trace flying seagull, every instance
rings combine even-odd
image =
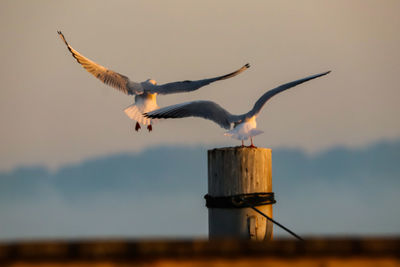
[[[193,101],[169,106],[149,112],[143,114],[148,118],[157,119],[193,117],[199,117],[211,120],[213,121],[223,128],[230,130],[225,133],[225,135],[242,141],[242,146],[244,146],[244,140],[251,139],[251,147],[254,147],[252,138],[257,135],[263,133],[263,131],[256,129],[256,118],[262,108],[269,99],[275,95],[288,89],[305,82],[330,73],[330,71],[318,74],[284,84],[266,92],[260,97],[249,112],[241,115],[233,115],[219,105],[211,101]],[[233,123],[233,129],[230,128]]]
[[[126,108],[124,111],[132,120],[136,121],[135,130],[137,131],[141,128],[140,124],[147,125],[147,130],[152,131],[152,119],[143,117],[143,113],[149,112],[159,108],[156,101],[156,96],[159,94],[167,94],[189,92],[196,90],[213,82],[230,78],[236,76],[250,67],[250,65],[246,64],[239,69],[231,73],[217,77],[193,81],[188,80],[169,83],[158,85],[155,80],[149,79],[143,82],[136,82],[132,81],[127,77],[121,74],[106,68],[98,64],[83,56],[69,45],[61,31],[57,31],[59,35],[64,42],[74,58],[89,72],[104,83],[128,95],[135,95],[135,103]]]

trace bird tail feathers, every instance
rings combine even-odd
[[[142,114],[142,110],[141,112],[138,107],[134,104],[133,104],[124,109],[125,114],[131,119],[140,123],[140,124],[147,125],[151,125],[153,121],[152,119],[144,117]]]
[[[253,137],[260,134],[265,133],[261,130],[256,129],[252,129],[250,132],[250,136]]]
[[[234,128],[234,129],[228,131],[224,133],[225,136],[229,136],[235,139],[240,140],[246,140],[250,137],[254,137],[255,136],[263,133],[263,131],[257,129],[253,129],[246,133],[236,131],[238,130]]]

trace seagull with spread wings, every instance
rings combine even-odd
[[[219,105],[211,101],[193,101],[169,106],[149,112],[143,114],[145,117],[155,119],[179,118],[192,117],[199,117],[213,121],[223,128],[230,130],[225,133],[225,135],[242,141],[242,146],[244,146],[244,140],[251,139],[251,147],[254,147],[252,138],[257,135],[263,133],[263,131],[256,129],[256,118],[267,101],[275,95],[302,83],[328,74],[330,71],[322,73],[318,74],[284,84],[266,92],[260,97],[249,112],[239,115],[233,115]],[[232,124],[233,124],[233,128],[231,129]]]
[[[189,92],[196,90],[211,83],[233,77],[246,70],[250,65],[246,64],[239,69],[231,73],[217,77],[193,81],[187,80],[157,85],[156,81],[149,79],[143,82],[136,82],[132,81],[127,77],[98,64],[83,56],[69,45],[61,31],[58,31],[59,36],[64,42],[74,58],[89,72],[104,83],[128,95],[135,95],[135,103],[126,108],[124,111],[131,119],[136,121],[135,130],[137,131],[141,128],[139,124],[147,125],[147,129],[151,132],[153,119],[145,117],[141,114],[155,110],[159,108],[156,101],[156,96],[159,94],[167,94]]]

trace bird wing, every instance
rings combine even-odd
[[[193,101],[169,106],[162,108],[149,112],[142,114],[146,117],[151,118],[161,118],[165,119],[170,118],[199,117],[211,120],[226,129],[230,129],[232,115],[219,105],[211,101]]]
[[[244,66],[237,70],[231,73],[221,76],[201,80],[193,81],[188,80],[184,81],[174,82],[161,85],[153,85],[146,89],[149,93],[168,94],[176,93],[187,92],[193,91],[198,89],[213,82],[230,78],[235,76],[239,74],[249,68],[250,66],[249,64],[245,64]]]
[[[125,76],[114,71],[108,69],[96,63],[85,57],[78,52],[69,45],[61,31],[58,31],[59,36],[64,42],[74,58],[90,73],[104,83],[124,93],[129,95],[136,94],[142,94],[143,90],[139,83],[131,82],[128,77]]]
[[[329,71],[326,72],[314,75],[301,79],[284,84],[277,87],[264,93],[257,101],[252,109],[247,115],[247,117],[251,117],[258,114],[267,101],[275,95],[281,92],[291,88],[295,86],[308,81],[325,75],[331,72]]]

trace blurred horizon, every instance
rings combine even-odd
[[[207,192],[207,155],[205,147],[182,147],[167,146],[136,153],[120,153],[104,157],[89,158],[78,164],[66,165],[53,172],[42,166],[18,167],[10,172],[0,172],[0,240],[103,238],[172,238],[207,237],[207,211],[203,197]],[[400,139],[394,142],[380,142],[363,149],[334,148],[311,157],[298,149],[273,149],[272,156],[273,188],[278,203],[274,207],[274,218],[301,236],[337,235],[342,236],[387,236],[400,234],[400,217],[398,211],[400,181],[399,176]],[[278,227],[274,227],[274,238],[290,237]]]

